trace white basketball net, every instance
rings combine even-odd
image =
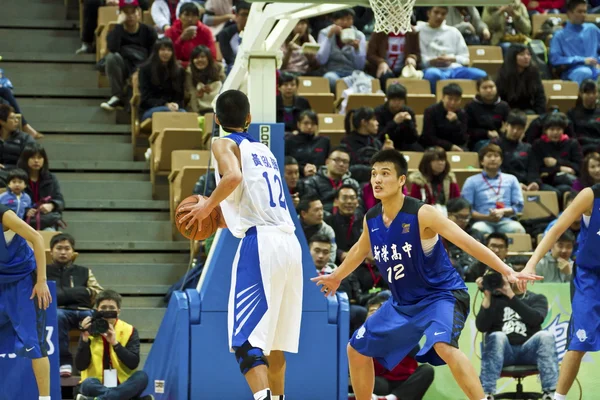
[[[405,33],[411,29],[411,21],[413,9],[416,0],[369,0],[372,9],[375,17],[375,32],[382,32],[389,33],[393,32],[394,34]]]

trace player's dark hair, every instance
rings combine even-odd
[[[507,124],[514,126],[518,126],[525,127],[527,124],[527,117],[526,113],[522,111],[517,109],[512,109],[509,113],[506,120]]]
[[[568,229],[558,238],[557,243],[560,242],[569,242],[574,243],[576,240],[574,233],[570,230]]]
[[[299,124],[304,118],[309,118],[312,123],[317,126],[318,126],[319,122],[318,120],[318,116],[313,110],[307,109],[309,110],[305,110],[300,113],[297,120]]]
[[[566,8],[568,12],[573,12],[577,6],[582,5],[586,5],[587,7],[587,1],[585,0],[568,0],[567,3]]]
[[[200,13],[200,11],[198,7],[195,2],[188,2],[190,3],[185,3],[181,5],[179,12],[179,18],[185,13],[193,15],[199,17]]]
[[[29,179],[27,172],[20,168],[16,168],[9,171],[7,175],[6,182],[9,183],[13,180],[20,180],[26,183]]]
[[[508,248],[509,243],[509,239],[507,235],[504,233],[498,232],[495,232],[491,233],[486,237],[485,242],[486,246],[489,245],[490,241],[493,239],[497,239],[501,240],[506,244],[504,245]]]
[[[114,301],[117,305],[117,309],[121,309],[122,297],[120,294],[113,290],[107,289],[108,290],[104,290],[98,294],[96,298],[95,303],[96,308],[98,308],[101,303],[101,302],[105,301],[110,300]]]
[[[307,213],[310,208],[311,203],[321,200],[319,196],[315,195],[309,195],[302,197],[296,208],[298,214],[299,214],[303,211]]]
[[[6,104],[0,104],[0,121],[7,122],[8,118],[11,113],[14,113],[14,109],[10,106]]]
[[[340,195],[342,190],[347,189],[351,189],[356,193],[357,197],[359,194],[356,187],[351,184],[347,183],[344,183],[336,192],[335,198],[338,199],[339,199]]]
[[[442,94],[445,96],[453,96],[462,97],[463,93],[462,89],[459,85],[455,83],[451,83],[443,87]]]
[[[248,98],[244,93],[238,90],[227,90],[218,96],[216,104],[216,115],[222,128],[227,129],[245,129],[248,115],[250,111],[250,106]]]
[[[346,17],[346,16],[350,16],[355,17],[356,14],[355,14],[354,10],[350,8],[346,8],[332,13],[330,17],[334,20]]]
[[[448,200],[446,205],[447,211],[449,214],[456,213],[464,209],[468,209],[471,210],[471,205],[465,198],[461,197],[456,197],[458,198],[453,198]]]
[[[369,164],[373,167],[377,163],[389,162],[394,164],[398,177],[402,176],[407,174],[408,169],[408,165],[406,160],[402,154],[398,151],[394,149],[387,149],[377,152],[371,159]]]
[[[285,156],[284,161],[284,166],[291,165],[298,165],[298,162],[294,157],[290,156]]]
[[[68,241],[73,248],[75,247],[75,240],[73,236],[67,233],[60,233],[56,235],[54,235],[51,239],[50,243],[50,247],[51,251],[58,243],[65,241]]]
[[[342,152],[348,154],[350,157],[350,152],[347,147],[342,146],[338,146],[330,150],[328,157],[330,157],[332,153],[337,152]]]
[[[481,162],[488,153],[493,153],[498,154],[503,160],[503,154],[502,149],[497,145],[492,143],[485,146],[481,149],[480,150],[478,154],[479,156],[479,161]]]
[[[476,87],[477,91],[479,91],[482,84],[489,81],[495,82],[494,81],[490,76],[486,75],[486,76],[481,78],[476,81]]]
[[[399,83],[395,83],[390,85],[387,89],[387,93],[386,94],[388,101],[392,99],[396,99],[405,100],[407,99],[407,91],[406,87]]]
[[[298,86],[298,78],[294,75],[288,72],[282,72],[279,77],[278,84],[279,87],[285,84],[291,82],[295,82]]]
[[[326,236],[322,234],[317,234],[319,233],[312,235],[309,239],[308,243],[311,244],[314,242],[327,243],[331,244],[331,239]]]

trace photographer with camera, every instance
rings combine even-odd
[[[551,332],[540,329],[548,311],[548,302],[546,296],[528,291],[521,292],[516,285],[509,284],[506,278],[494,271],[476,279],[477,286],[485,294],[481,307],[476,317],[476,328],[485,334],[481,360],[481,382],[488,399],[493,400],[493,394],[496,389],[496,382],[499,378],[503,367],[511,365],[537,365],[540,375],[543,393],[542,400],[552,400],[558,377],[558,359],[554,336]]]
[[[106,290],[99,293],[96,298],[95,309],[92,315],[82,320],[80,325],[81,333],[80,341],[75,358],[75,365],[81,372],[80,393],[76,400],[127,400],[131,399],[150,400],[155,398],[151,395],[139,397],[145,389],[148,383],[148,375],[143,371],[135,371],[140,361],[140,342],[138,331],[131,325],[119,319],[122,298],[118,293],[112,290]]]

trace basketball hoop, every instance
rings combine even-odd
[[[376,32],[395,33],[393,34],[405,33],[411,29],[411,23],[413,8],[417,0],[368,0],[374,13],[375,19],[375,24],[374,31]]]

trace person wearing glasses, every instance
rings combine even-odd
[[[459,197],[457,198],[449,199],[447,203],[447,208],[448,218],[471,236],[481,243],[484,243],[484,236],[478,231],[471,229],[470,225],[472,214],[471,205],[466,199]],[[444,244],[452,264],[459,273],[464,280],[465,278],[465,273],[478,263],[476,259],[449,241],[444,240]]]

